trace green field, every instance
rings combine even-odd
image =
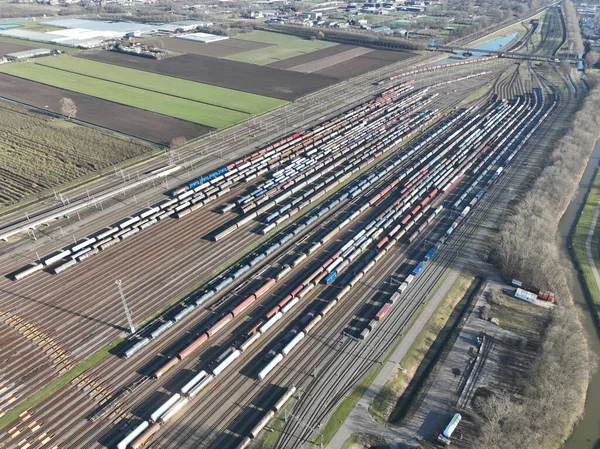
[[[257,42],[272,45],[269,47],[250,51],[223,58],[235,61],[260,65],[264,65],[308,53],[339,44],[320,40],[313,40],[313,41],[295,36],[263,31],[252,31],[252,32],[239,35],[234,38],[236,39]]]
[[[37,64],[108,81],[185,99],[196,101],[210,105],[232,109],[236,111],[254,115],[269,111],[287,102],[282,100],[239,91],[152,73],[74,57],[62,56],[55,58],[48,58],[38,61]]]
[[[201,124],[215,128],[223,128],[245,120],[249,114],[155,92],[64,71],[33,63],[17,63],[0,66],[0,72],[60,88],[85,94],[117,103]]]

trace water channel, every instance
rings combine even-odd
[[[596,172],[596,168],[600,163],[600,141],[598,141],[580,183],[577,191],[559,224],[559,236],[564,256],[565,263],[568,264],[573,296],[576,303],[581,307],[583,314],[583,322],[590,346],[594,353],[600,356],[600,334],[595,324],[591,308],[585,296],[582,286],[582,280],[578,277],[577,272],[571,261],[567,248],[570,242],[570,233],[578,218],[588,190]],[[572,435],[565,444],[563,449],[600,449],[600,374],[598,370],[591,379],[587,395],[584,417],[576,426]]]
[[[477,49],[485,50],[472,52],[472,56],[464,56],[464,53],[457,53],[456,56],[447,58],[437,62],[434,64],[442,64],[454,62],[461,60],[479,57],[488,54],[487,51],[497,51],[516,38],[519,33],[515,32],[497,39],[480,44],[476,45]]]

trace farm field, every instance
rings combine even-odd
[[[415,56],[413,53],[382,50],[375,50],[370,52],[328,67],[312,73],[324,76],[336,78],[340,80],[348,79],[383,67]]]
[[[257,42],[247,41],[236,39],[229,39],[207,44],[193,41],[175,38],[160,38],[156,39],[149,39],[144,42],[154,45],[161,48],[177,52],[186,53],[219,58],[233,55],[249,51],[270,47],[272,45]]]
[[[24,51],[29,49],[34,48],[34,47],[23,45],[14,44],[12,43],[0,42],[0,55],[4,55],[10,53]]]
[[[127,67],[227,88],[290,101],[338,82],[338,79],[312,74],[307,74],[228,60],[192,54],[187,54],[161,60],[156,60],[127,55],[120,53],[101,50],[93,50],[80,53],[76,56],[86,59]]]
[[[289,69],[299,65],[308,63],[349,51],[360,47],[359,46],[343,44],[339,44],[337,45],[318,50],[268,64],[269,67],[284,69]]]
[[[61,112],[59,104],[61,98],[66,97],[72,98],[78,108],[77,119],[119,132],[162,144],[168,144],[173,137],[183,136],[189,139],[208,133],[212,128],[150,112],[118,104],[98,98],[45,85],[0,73],[0,91],[3,97],[57,113]]]
[[[226,57],[226,59],[260,65],[264,65],[283,60],[293,57],[338,45],[337,43],[318,40],[313,41],[299,37],[277,33],[262,31],[251,31],[253,32],[238,35],[232,40],[241,40],[273,45],[270,47],[249,51],[235,55]]]
[[[31,111],[24,107],[0,101],[0,130],[2,134],[0,141],[0,209],[32,195],[39,193],[126,160],[149,152],[153,149],[148,145],[110,133],[64,121],[39,113]]]
[[[281,100],[200,83],[147,72],[68,56],[40,60],[37,64],[74,73],[155,92],[199,102],[253,115],[262,113],[286,103]]]
[[[7,64],[0,67],[1,72],[40,83],[88,95],[118,103],[215,128],[222,128],[240,122],[247,118],[249,114],[193,101],[112,82],[60,70],[34,63],[20,63],[16,64]]]
[[[0,44],[11,44],[26,47],[25,49],[36,48],[43,48],[60,50],[62,53],[66,53],[70,54],[75,53],[82,50],[72,47],[68,47],[54,44],[31,41],[20,39],[13,38],[5,36],[0,36]]]

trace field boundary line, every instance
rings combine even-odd
[[[36,62],[35,64],[51,69],[64,72],[87,77],[98,80],[123,86],[160,94],[195,102],[229,110],[246,114],[252,116],[251,112],[240,110],[217,104],[198,100],[192,98],[175,95],[131,84],[119,82],[96,76],[85,74],[75,71],[44,64],[40,62]]]

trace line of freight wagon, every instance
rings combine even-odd
[[[544,111],[544,98],[541,89],[534,92],[539,100],[539,107],[531,108],[532,116],[526,115],[514,129],[519,129],[507,143],[508,136],[496,142],[496,156],[483,171],[479,172],[482,167],[494,153],[494,149],[487,154],[473,172],[480,174],[469,186],[454,204],[454,209],[458,208],[467,195],[481,182],[483,178],[497,163],[504,154],[512,148],[518,141],[519,143],[506,160],[505,164],[509,163],[528,140],[540,124],[544,121],[554,108],[554,103],[538,122],[537,117]],[[415,266],[411,273],[400,286],[397,291],[378,311],[375,316],[362,331],[360,335],[364,340],[390,310],[392,306],[406,290],[410,284],[432,258],[436,251],[446,240],[471,211],[484,194],[486,190],[479,190],[472,198],[448,230],[432,248],[426,254],[423,260]],[[499,174],[503,171],[501,166],[494,173],[486,185],[487,189],[497,178]],[[521,135],[529,129],[529,133],[521,140]],[[509,121],[508,128],[512,129],[513,123]]]
[[[36,272],[60,263],[53,271],[59,273],[81,261],[129,237],[167,217],[176,215],[181,216],[203,206],[229,192],[232,184],[246,183],[293,158],[299,152],[307,152],[319,144],[330,139],[341,121],[362,121],[368,112],[380,110],[390,103],[396,96],[385,98],[380,97],[353,108],[301,134],[296,133],[196,180],[181,188],[175,190],[171,199],[162,201],[151,207],[141,211],[89,236],[75,244],[42,258],[39,262],[23,268],[14,275],[15,280],[20,280]],[[402,93],[410,90],[412,86],[406,86]]]
[[[336,207],[340,203],[348,198],[353,199],[363,192],[375,182],[382,178],[396,167],[414,155],[448,129],[460,121],[471,110],[467,109],[457,114],[439,127],[420,143],[414,146],[405,153],[393,157],[378,173],[371,175],[365,174],[355,182],[356,186],[351,185],[343,191],[337,193],[333,198],[306,217],[299,223],[295,225],[293,230],[284,235],[279,242],[267,244],[264,251],[259,250],[255,255],[249,255],[246,262],[239,263],[238,268],[233,267],[216,276],[198,296],[196,302],[185,307],[170,320],[166,320],[151,332],[148,337],[138,341],[125,352],[124,358],[130,357],[179,321],[189,315],[192,311],[239,278],[282,245],[288,241]],[[303,256],[305,258],[315,250],[310,250]],[[291,266],[295,268],[301,261],[297,261]],[[275,278],[280,281],[282,273]],[[431,156],[433,152],[426,156]]]
[[[469,110],[465,110],[410,150],[393,160],[377,174],[371,175],[356,187],[338,197],[306,218],[304,222],[299,224],[295,230],[285,235],[280,241],[270,245],[266,250],[235,271],[212,287],[207,287],[195,303],[189,305],[176,315],[172,321],[168,321],[153,331],[149,338],[142,339],[125,352],[125,357],[129,357],[172,326],[176,322],[182,319],[218,292],[232,283],[239,277],[296,235],[302,230],[313,223],[341,201],[347,198],[354,199],[370,185],[384,176],[459,120],[466,116]],[[201,345],[214,333],[266,291],[261,288],[255,296],[250,296],[229,312],[210,329],[198,337],[189,347],[195,349]],[[392,187],[410,173],[414,168],[409,168],[399,176],[397,180],[383,189],[374,200],[366,203],[359,209],[353,213],[336,229],[341,229],[354,220],[367,208],[390,191]],[[450,146],[448,150],[470,134],[459,129],[448,138]],[[179,356],[171,360],[158,371],[160,376],[183,358]],[[319,244],[315,244],[299,260],[292,263],[293,268],[316,250]],[[413,175],[406,181],[407,185],[401,193],[404,199],[411,184],[417,175]],[[418,163],[421,164],[434,155],[438,149],[434,149],[420,159]],[[409,208],[410,204],[406,204],[399,210],[398,214],[403,212]],[[279,281],[283,275],[281,272],[274,280]],[[183,350],[182,355],[187,356],[190,352]],[[327,240],[333,237],[332,233],[324,238]],[[430,164],[440,159],[436,156]],[[275,283],[268,281],[269,288]],[[386,211],[387,216],[393,211]],[[417,215],[418,220],[421,215]],[[342,271],[338,269],[336,273]],[[357,253],[352,256],[356,257]]]
[[[175,393],[171,397],[152,413],[149,420],[145,420],[140,423],[122,440],[117,444],[117,449],[138,449],[145,445],[152,436],[157,433],[161,426],[162,426],[176,415],[187,405],[192,401],[199,391],[200,391],[222,371],[218,371],[218,366],[211,374],[207,374],[204,370],[200,372],[191,380],[181,388],[180,393]],[[238,447],[240,449],[248,447],[266,425],[285,405],[294,394],[297,389],[293,386],[287,389],[265,415],[251,430],[248,437],[246,437]],[[226,359],[223,364],[227,363]]]
[[[175,323],[191,313],[197,307],[202,304],[218,292],[232,283],[243,274],[272,253],[280,246],[298,234],[301,230],[310,225],[339,202],[347,197],[352,199],[362,192],[371,183],[380,178],[424,146],[468,113],[467,109],[455,118],[405,154],[399,157],[378,175],[371,175],[366,180],[366,185],[362,183],[347,194],[342,194],[339,198],[308,217],[292,232],[283,237],[279,243],[272,244],[262,253],[250,260],[248,264],[241,266],[238,270],[232,271],[230,276],[223,279],[212,287],[208,287],[195,303],[189,305],[176,315],[172,321],[168,321],[160,326],[148,337],[141,340],[126,351],[125,357],[129,357],[165,331]],[[234,308],[222,318],[225,322],[217,322],[213,327],[217,329],[213,332],[209,330],[198,337],[189,347],[198,348],[212,334],[252,302],[249,297],[240,304],[242,309]],[[452,147],[472,133],[463,131],[467,130],[473,131],[469,128],[457,130],[447,139]],[[177,358],[170,361],[158,372],[162,374],[177,363]],[[357,216],[366,209],[362,208],[354,213],[345,221],[344,226],[358,217]],[[316,250],[317,246],[313,245],[303,257],[305,258]],[[427,158],[433,156],[435,150],[431,151],[418,162],[422,163]],[[400,175],[400,180],[413,169],[408,169],[405,173]],[[409,187],[405,187],[402,194],[406,194]],[[401,212],[407,209],[410,205],[405,205]],[[473,128],[472,122],[475,118],[467,124]],[[332,279],[342,270],[337,270]],[[299,262],[293,262],[292,267],[296,266]],[[386,192],[394,185],[389,185]],[[281,279],[279,274],[275,280]],[[182,353],[188,355],[187,350]],[[434,162],[440,158],[434,158]],[[410,178],[409,183],[414,179]],[[264,293],[260,289],[260,294]]]
[[[496,56],[490,56],[449,63],[422,67],[395,75],[389,77],[385,79],[379,81],[374,84],[378,86],[382,86],[387,82],[395,80],[404,76],[408,76],[415,75],[427,72],[436,71],[441,69],[454,67],[463,65],[470,64],[485,62],[493,60],[498,58],[497,54]]]
[[[300,332],[260,371],[258,375],[259,379],[264,379],[275,366],[283,360],[283,359],[299,341],[303,339],[310,329],[328,313],[336,304],[379,260],[391,246],[398,242],[399,238],[406,232],[406,228],[400,234],[396,235],[396,233],[399,228],[397,225],[386,237],[385,243],[380,247],[379,252],[370,252],[364,260],[369,262],[355,276],[346,287],[340,291],[334,300],[332,301],[308,323],[304,329]],[[334,265],[336,260],[344,260],[340,257],[344,253],[343,248],[349,249],[352,245],[355,239],[362,237],[361,233],[368,231],[374,226],[373,221],[352,239],[339,249],[337,253],[329,260],[314,272],[278,305],[287,306],[286,300],[295,305],[304,295],[318,284],[324,278],[332,273],[331,269]],[[281,314],[274,309],[266,315],[269,320],[264,324],[269,324],[281,318]],[[405,223],[410,223],[407,219],[414,215],[409,214],[404,217]],[[378,230],[373,233],[373,243],[377,238]],[[412,211],[418,211],[419,206]],[[418,273],[422,267],[416,269]],[[437,216],[438,209],[434,212]],[[448,179],[449,176],[443,179]]]
[[[399,95],[412,88],[406,82],[402,85],[393,87],[393,91],[361,105],[350,110],[302,134],[296,133],[244,158],[210,173],[173,192],[174,198],[162,201],[123,220],[99,231],[70,246],[44,257],[38,262],[24,267],[13,274],[14,280],[20,280],[45,268],[50,268],[57,274],[127,238],[145,229],[170,216],[182,217],[230,192],[232,184],[247,183],[292,158],[286,149],[292,145],[296,144],[306,150],[332,137],[328,135],[321,135],[324,131],[336,132],[332,124],[343,119],[354,118],[358,119],[371,109],[384,106]],[[475,76],[483,75],[490,72],[484,72],[450,81],[455,82]],[[122,227],[121,223],[128,223],[132,226]],[[78,247],[78,251],[73,252],[73,247]],[[266,161],[271,161],[270,166]]]
[[[324,315],[345,293],[342,291],[335,300],[331,303],[318,315],[313,318],[304,330],[295,337],[284,349],[281,354],[278,354],[259,374],[259,378],[264,378],[273,367],[283,358],[284,354],[289,352],[302,338]],[[249,339],[241,345],[240,349],[235,349],[231,348],[228,353],[229,354],[223,363],[230,361],[227,366],[238,357],[242,350],[247,349],[248,346],[256,341],[261,334],[274,324],[280,318],[275,318],[278,314],[282,314],[280,310],[271,316],[268,321],[264,323],[259,332],[251,335]],[[283,307],[289,307],[286,311],[299,301],[302,290],[305,290],[305,286],[301,283],[300,290],[295,294],[298,296],[293,296],[289,302],[283,305]],[[419,265],[413,271],[414,276],[419,273],[423,265]],[[313,275],[310,281],[314,285],[315,277]],[[311,285],[308,282],[307,286]]]
[[[242,212],[246,214],[254,209],[260,204],[261,206],[256,212],[246,216],[236,223],[216,235],[215,239],[218,240],[230,234],[259,215],[264,212],[270,214],[264,219],[267,223],[275,221],[263,229],[263,234],[267,233],[311,203],[305,199],[315,192],[319,196],[334,188],[345,180],[344,176],[340,177],[333,175],[306,191],[303,198],[296,198],[281,206],[281,201],[285,201],[290,196],[307,185],[309,186],[327,172],[327,168],[305,181],[305,177],[311,174],[313,169],[299,175],[297,181],[302,181],[289,190],[267,203],[263,204],[268,199],[258,197],[265,195],[266,190],[278,184],[272,180],[267,181],[262,185],[268,188],[259,187],[252,193],[241,198],[238,202],[242,207]],[[394,146],[411,137],[419,128],[428,126],[436,117],[426,117],[421,113],[405,120],[404,122],[408,129],[404,134],[400,129],[390,136],[390,118],[383,117],[378,120],[386,124],[379,127],[389,132],[381,138],[369,129],[362,129],[357,136],[352,137],[353,142],[349,149],[353,149],[356,157],[360,156],[358,169],[354,169],[352,173],[367,166],[374,159],[359,148],[354,149],[358,145],[364,142],[369,142],[377,145],[372,152],[377,157],[377,150],[383,149],[384,151],[390,146]],[[407,104],[407,109],[402,111],[398,110],[394,113],[394,117],[401,113],[405,114],[407,110],[422,107],[431,102],[437,94],[423,101],[421,94],[428,90],[424,89]],[[344,154],[349,150],[338,142],[334,141],[327,144],[323,149],[326,156],[330,150],[342,148]],[[466,76],[460,79],[436,84],[438,86],[491,73],[490,71]],[[328,167],[333,169],[344,161],[338,159]],[[224,211],[228,211],[234,208],[234,203],[224,207]],[[395,107],[402,106],[398,104],[389,108],[385,112],[393,111]],[[301,161],[309,167],[311,162]],[[335,159],[335,155],[327,158],[331,160]],[[285,171],[280,175],[285,179]],[[271,194],[270,199],[275,196]],[[415,103],[416,99],[420,103]],[[292,186],[296,182],[291,182]]]

